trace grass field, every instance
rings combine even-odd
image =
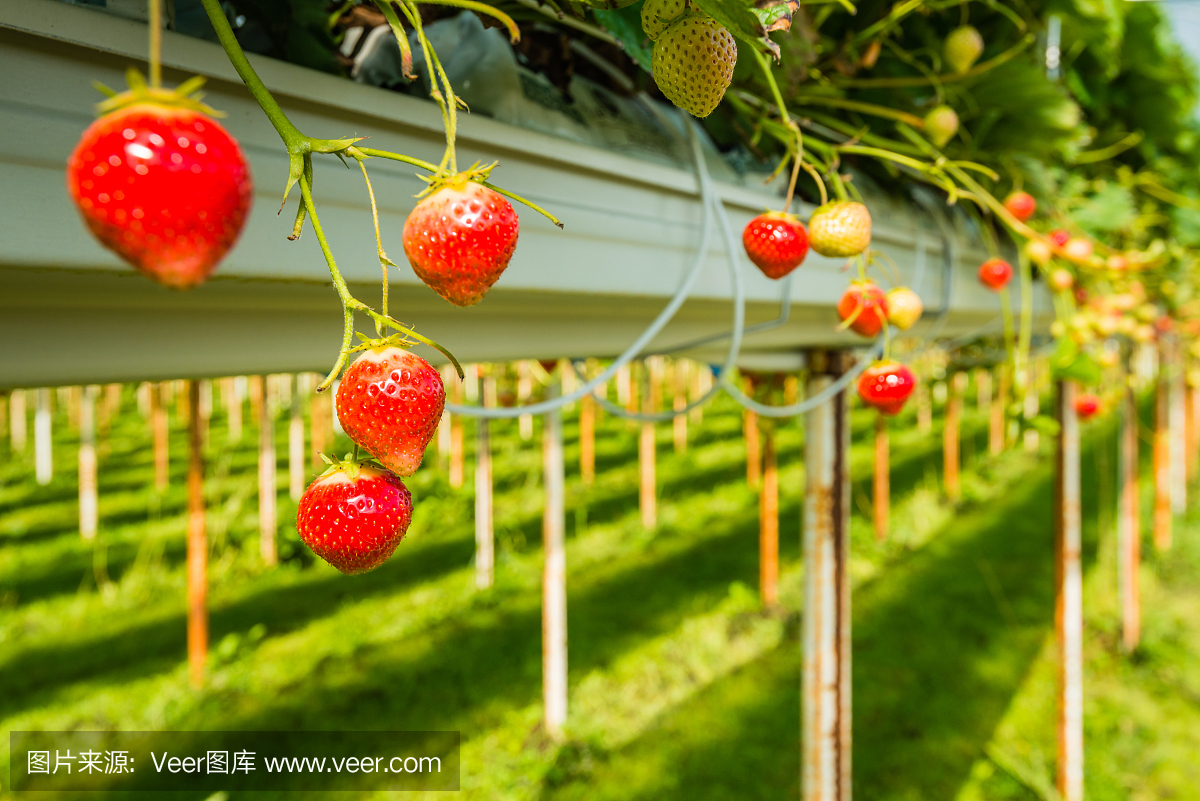
[[[515,421],[494,427],[497,555],[496,586],[485,593],[473,589],[473,501],[469,468],[464,488],[451,490],[433,452],[409,483],[417,506],[410,533],[390,562],[364,577],[345,577],[312,558],[296,537],[286,485],[286,420],[279,419],[281,566],[266,570],[257,557],[256,429],[230,444],[221,414],[212,420],[209,455],[211,653],[209,683],[201,693],[190,689],[185,666],[183,432],[173,414],[171,487],[153,492],[149,429],[127,387],[121,414],[100,446],[100,535],[94,547],[79,540],[76,519],[75,438],[61,409],[55,419],[55,480],[36,486],[31,453],[15,454],[0,440],[0,735],[12,730],[451,729],[463,732],[463,795],[483,799],[777,799],[798,797],[801,426],[794,420],[780,429],[782,598],[786,613],[766,614],[757,603],[757,493],[746,484],[740,411],[725,399],[708,408],[684,455],[673,452],[668,425],[659,427],[659,527],[647,533],[637,522],[637,431],[606,415],[597,429],[597,482],[586,489],[578,478],[577,418],[566,420],[570,691],[569,740],[554,746],[540,734],[541,458],[537,440],[522,442]],[[1054,742],[1052,459],[1014,450],[995,460],[986,455],[983,421],[968,412],[964,426],[964,500],[953,506],[940,493],[941,431],[920,434],[910,414],[893,425],[893,536],[878,545],[869,522],[871,412],[852,417],[855,797],[883,801],[1053,798]],[[1089,799],[1200,799],[1200,513],[1176,521],[1175,548],[1163,555],[1144,544],[1144,643],[1129,657],[1120,652],[1111,507],[1116,457],[1111,419],[1087,425],[1084,453],[1087,779]]]

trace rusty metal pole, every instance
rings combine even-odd
[[[1057,453],[1057,475],[1055,499],[1056,567],[1056,627],[1058,651],[1058,756],[1057,787],[1063,801],[1083,801],[1083,643],[1081,530],[1080,432],[1074,403],[1076,391],[1074,381],[1060,381],[1058,387],[1057,409],[1060,426]]]
[[[543,441],[545,499],[543,521],[544,557],[543,590],[543,684],[544,726],[548,736],[556,740],[561,739],[567,716],[567,643],[566,589],[564,470],[562,421],[561,410],[555,409],[544,416]],[[547,395],[551,398],[558,396],[558,385],[551,381]]]
[[[258,477],[260,554],[265,565],[272,566],[277,563],[276,532],[277,528],[277,503],[275,436],[274,421],[267,402],[268,396],[265,376],[255,376],[253,380],[255,413],[259,430]]]
[[[960,496],[959,468],[960,462],[960,422],[962,406],[962,395],[959,378],[962,373],[957,373],[947,379],[948,396],[945,408],[945,421],[943,433],[944,481],[946,495],[955,502]]]
[[[1139,424],[1138,410],[1131,375],[1126,375],[1123,390],[1119,464],[1118,562],[1122,617],[1123,646],[1127,652],[1132,652],[1140,643],[1140,591],[1139,582],[1140,560],[1140,506],[1138,472]]]
[[[875,535],[877,541],[884,541],[887,537],[890,525],[890,461],[888,423],[886,416],[879,412],[876,417],[876,432],[875,436],[873,504]]]
[[[1154,517],[1154,546],[1161,551],[1170,550],[1172,543],[1170,428],[1169,424],[1170,404],[1168,384],[1169,361],[1165,346],[1160,344],[1158,372],[1155,382],[1155,426],[1153,456],[1155,496]]]
[[[763,473],[760,494],[760,593],[763,606],[769,608],[774,607],[778,601],[779,555],[779,503],[775,429],[773,423],[763,429]]]
[[[189,455],[187,481],[188,503],[187,556],[187,594],[188,598],[187,641],[189,671],[192,687],[203,686],[208,637],[208,619],[206,602],[207,588],[207,550],[205,516],[205,502],[203,493],[204,469],[202,434],[202,422],[199,415],[193,414],[189,422]],[[193,409],[199,402],[199,383],[194,380],[187,382]]]
[[[475,581],[477,589],[485,589],[492,586],[494,577],[493,485],[489,422],[487,417],[480,416],[477,420],[475,485],[475,534],[476,540]],[[484,387],[485,382],[494,382],[493,378],[480,378],[479,392],[484,406],[488,405],[490,387]]]
[[[805,801],[848,801],[851,797],[851,702],[850,597],[848,573],[849,499],[848,453],[849,433],[846,393],[842,392],[806,413],[805,460],[806,481],[803,526],[805,582],[802,665],[802,727],[801,738],[802,796]],[[825,389],[844,370],[844,351],[814,351],[810,353],[808,398]]]
[[[639,502],[641,526],[647,530],[655,528],[657,521],[656,446],[655,423],[650,420],[644,420],[641,424],[639,440]],[[650,363],[645,363],[641,372],[641,396],[644,414],[652,414],[657,411],[654,387],[655,383]]]
[[[92,386],[86,386],[80,399],[79,414],[80,441],[78,457],[79,525],[82,539],[89,541],[95,538],[98,527],[98,500],[95,402],[99,388]]]

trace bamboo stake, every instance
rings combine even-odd
[[[251,383],[255,412],[259,428],[258,479],[259,513],[260,555],[265,565],[274,566],[277,562],[276,532],[277,528],[277,489],[274,421],[267,403],[267,395],[264,376],[255,376]]]
[[[654,422],[647,420],[642,422],[639,440],[639,503],[641,523],[646,530],[653,529],[657,524],[656,491],[656,439]],[[643,412],[650,415],[656,411],[656,407],[653,388],[654,384],[652,372],[647,363],[641,371]]]
[[[305,487],[305,442],[302,400],[300,388],[300,376],[293,374],[290,378],[291,387],[288,453],[289,461],[289,496],[294,501],[299,501],[303,494]]]
[[[1056,510],[1056,626],[1059,664],[1058,671],[1058,757],[1057,788],[1064,801],[1083,801],[1083,669],[1082,640],[1083,632],[1080,497],[1080,434],[1074,403],[1076,388],[1072,381],[1062,381],[1058,388],[1058,415],[1060,426],[1057,453]]]
[[[1155,386],[1155,426],[1153,455],[1155,499],[1154,516],[1154,546],[1160,551],[1170,550],[1172,543],[1171,475],[1170,450],[1169,397],[1167,375],[1169,362],[1165,359],[1166,354],[1160,352],[1159,370]]]
[[[492,586],[494,579],[493,476],[488,418],[480,416],[477,420],[475,487],[475,533],[476,541],[475,580],[477,589],[485,589]],[[491,382],[494,386],[494,377],[478,378],[480,393],[484,400],[484,406],[488,406],[494,391],[492,387],[484,386],[485,382]]]
[[[676,414],[672,421],[673,429],[673,443],[676,454],[684,454],[687,450],[688,428],[688,422],[687,415],[679,413],[687,406],[687,391],[688,373],[690,362],[683,360],[676,360],[674,364],[672,392],[673,392],[672,406]]]
[[[309,407],[310,451],[310,470],[317,475],[324,471],[324,461],[319,457],[323,452],[327,455],[333,444],[332,431],[332,414],[330,410],[332,399],[328,391],[320,394],[314,393],[310,394]],[[310,375],[309,386],[315,388],[316,383]]]
[[[595,397],[589,394],[584,396],[581,400],[580,413],[580,461],[581,481],[586,486],[593,485],[595,477],[595,428],[597,403]]]
[[[1185,410],[1185,452],[1184,457],[1186,482],[1191,483],[1196,479],[1197,458],[1197,450],[1200,444],[1197,439],[1197,403],[1199,399],[1195,388],[1187,381],[1185,372],[1184,404]]]
[[[153,433],[154,467],[154,487],[157,492],[162,492],[166,490],[169,484],[169,421],[166,409],[163,402],[163,387],[166,382],[160,383],[151,383],[149,393],[151,422]]]
[[[554,740],[561,740],[567,716],[567,645],[565,531],[564,472],[561,410],[555,410],[545,414],[543,433],[545,503],[543,521],[544,555],[543,594],[543,684],[544,726],[548,736]],[[547,391],[550,398],[558,396],[558,386],[553,381]]]
[[[1118,561],[1122,616],[1123,647],[1131,653],[1140,643],[1140,589],[1139,584],[1140,562],[1140,493],[1138,477],[1139,422],[1135,391],[1132,385],[1132,376],[1127,374],[1123,393],[1120,438],[1120,502],[1118,516]]]
[[[187,483],[188,495],[187,575],[188,614],[187,623],[187,640],[189,671],[192,686],[198,688],[203,686],[208,639],[207,590],[207,551],[205,509],[205,501],[203,492],[204,468],[200,420],[198,415],[193,415],[189,428],[189,454]],[[198,382],[188,381],[188,391],[194,406],[198,400]]]
[[[694,362],[690,371],[690,385],[689,389],[690,397],[690,402],[694,402],[704,395],[704,374],[711,376],[711,372],[705,364]],[[689,422],[693,425],[697,426],[701,425],[703,418],[703,408],[700,404],[688,411]]]
[[[73,385],[66,388],[66,403],[68,422],[68,430],[73,433],[79,431],[80,421],[80,406],[82,402],[83,387],[78,385]]]
[[[874,456],[874,490],[873,495],[875,536],[877,541],[883,542],[888,536],[890,524],[890,463],[888,421],[885,415],[881,413],[876,415],[876,430]]]
[[[961,495],[959,476],[960,456],[960,421],[962,405],[962,398],[958,372],[946,384],[948,392],[945,408],[945,422],[943,432],[943,463],[945,492],[950,500],[957,501]]]
[[[449,467],[448,476],[450,486],[456,489],[462,487],[464,480],[464,440],[463,421],[459,415],[450,415],[450,434]],[[451,381],[451,396],[454,403],[462,403],[462,384],[455,376]]]
[[[746,479],[749,486],[758,487],[761,477],[762,456],[757,415],[753,410],[745,409],[743,413],[743,430],[746,452]]]
[[[9,420],[10,446],[15,453],[24,453],[27,446],[27,390],[17,389],[11,393],[9,408]]]
[[[95,538],[98,526],[97,454],[96,450],[95,401],[99,387],[88,386],[82,390],[78,412],[79,417],[80,443],[78,453],[78,480],[80,535],[86,542]]]
[[[778,602],[779,557],[779,500],[775,432],[773,424],[763,429],[763,475],[760,493],[760,592],[763,607],[774,608]]]
[[[806,413],[805,462],[806,481],[803,526],[803,554],[805,573],[802,662],[802,728],[801,733],[802,797],[807,801],[851,801],[851,699],[850,594],[848,563],[849,516],[850,507],[848,465],[849,430],[846,391]],[[844,352],[813,351],[810,357],[809,398],[826,388],[844,370]]]
[[[527,404],[532,395],[533,382],[531,365],[527,360],[517,362],[517,396],[518,406]],[[523,414],[518,417],[520,438],[525,441],[529,441],[533,434],[533,416],[529,414]]]
[[[1170,506],[1172,514],[1181,515],[1187,511],[1187,444],[1185,387],[1184,374],[1180,364],[1179,343],[1173,336],[1163,342],[1166,353],[1166,375],[1168,399],[1168,453],[1170,484]]]
[[[34,423],[35,471],[36,482],[40,485],[48,485],[53,476],[52,420],[51,409],[50,388],[38,388],[37,393],[37,404]]]

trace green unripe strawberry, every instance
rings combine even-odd
[[[655,44],[652,56],[652,71],[656,84],[665,97],[677,106],[699,118],[707,117],[718,105],[731,82],[737,55],[736,43],[730,32],[710,18],[700,15],[689,14],[670,25],[661,33]]]
[[[810,248],[822,256],[836,258],[855,256],[866,250],[871,240],[871,216],[865,205],[852,201],[835,201],[820,207],[813,213],[809,225]]]
[[[972,67],[980,56],[984,48],[984,41],[978,30],[968,25],[963,25],[953,30],[944,41],[943,56],[946,64],[952,73],[964,73]]]
[[[686,12],[693,10],[689,0],[646,0],[641,11],[641,23],[644,31],[648,38],[653,41],[657,39],[673,20]]]
[[[944,147],[954,136],[957,132],[959,127],[959,119],[957,113],[950,107],[946,105],[939,105],[928,112],[924,119],[926,135],[935,146],[939,148]]]

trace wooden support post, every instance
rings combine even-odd
[[[252,424],[256,426],[260,425],[260,415],[266,392],[265,381],[262,376],[249,377],[247,384],[247,394],[249,398],[249,403]]]
[[[1127,374],[1123,392],[1119,462],[1118,558],[1119,578],[1122,613],[1123,646],[1127,652],[1132,652],[1140,643],[1140,493],[1138,477],[1139,419],[1135,392],[1132,385],[1132,376]]]
[[[1006,409],[1008,403],[1009,385],[1009,367],[1006,363],[998,368],[997,392],[994,401],[990,404],[989,423],[989,453],[994,456],[1002,453],[1005,447]]]
[[[960,455],[960,423],[962,407],[962,397],[960,377],[963,373],[955,373],[946,383],[948,394],[945,407],[945,422],[943,432],[943,448],[944,484],[947,497],[954,501],[960,499],[961,491],[959,477]]]
[[[594,483],[595,475],[595,430],[597,401],[593,395],[589,394],[581,398],[580,419],[580,462],[581,480],[584,485],[589,486]]]
[[[201,423],[199,415],[193,415],[189,425],[189,454],[187,480],[188,504],[187,555],[187,594],[188,598],[187,641],[189,671],[192,687],[203,686],[208,637],[208,619],[206,602],[207,588],[207,549],[205,517],[203,444],[201,434]],[[199,396],[198,381],[188,381],[188,392],[195,408]]]
[[[673,429],[673,441],[675,452],[680,455],[686,452],[688,435],[688,420],[686,414],[681,413],[687,405],[687,394],[688,374],[691,363],[685,360],[679,359],[674,362],[672,409],[677,413],[672,421]]]
[[[295,374],[290,377],[290,410],[288,447],[289,467],[289,496],[294,501],[299,501],[305,488],[305,439],[300,376]]]
[[[462,487],[464,480],[464,439],[463,422],[460,415],[449,415],[450,422],[449,453],[449,465],[448,476],[450,486],[456,489]],[[451,400],[455,403],[462,403],[462,384],[455,375],[451,380],[450,391]]]
[[[1184,447],[1185,479],[1189,484],[1195,480],[1197,464],[1197,452],[1200,447],[1200,441],[1197,437],[1197,403],[1200,399],[1195,387],[1189,381],[1185,372],[1184,404],[1185,408],[1185,443]]]
[[[34,422],[35,470],[36,481],[40,486],[49,484],[53,476],[52,418],[51,407],[51,396],[49,388],[41,388],[37,392],[37,403]]]
[[[987,368],[979,367],[974,371],[976,390],[977,411],[982,418],[989,419],[990,415],[992,397],[991,394],[991,373]]]
[[[255,376],[252,381],[252,394],[259,429],[258,478],[260,554],[265,565],[272,566],[277,563],[276,533],[277,527],[276,493],[277,489],[274,421],[267,403],[266,383],[264,376]]]
[[[1055,523],[1056,537],[1056,625],[1058,652],[1058,734],[1057,787],[1063,801],[1083,801],[1083,624],[1082,601],[1080,441],[1079,426],[1074,404],[1076,389],[1072,381],[1061,381],[1058,387],[1057,411],[1060,428],[1058,439]]]
[[[1170,409],[1168,382],[1168,362],[1160,350],[1159,370],[1155,384],[1155,404],[1153,452],[1154,486],[1155,490],[1154,527],[1153,531],[1155,547],[1161,551],[1170,550],[1172,543],[1171,476],[1169,415]]]
[[[79,421],[80,441],[78,456],[79,524],[81,538],[89,541],[95,538],[98,527],[98,505],[95,401],[100,387],[87,386],[81,393],[79,411]]]
[[[743,413],[743,430],[746,454],[746,479],[749,486],[754,487],[758,486],[761,478],[761,466],[762,462],[761,443],[757,415],[753,410],[745,409]]]
[[[543,681],[544,727],[550,739],[561,740],[567,716],[567,646],[565,528],[565,486],[561,411],[557,409],[544,415],[543,442],[544,491],[545,495],[543,522],[544,556],[543,593]],[[558,386],[552,381],[547,394],[551,398],[558,396]]]
[[[699,400],[705,392],[704,385],[706,375],[711,377],[711,372],[708,366],[699,362],[691,363],[689,391],[690,403]],[[703,422],[703,405],[697,405],[689,411],[688,416],[691,424],[698,426]]]
[[[760,494],[760,594],[763,607],[774,608],[778,602],[779,559],[779,497],[775,431],[773,422],[763,428],[763,472]]]
[[[806,482],[803,527],[803,552],[805,576],[802,665],[802,729],[801,734],[802,798],[806,801],[848,801],[851,797],[851,680],[850,591],[848,568],[848,547],[850,502],[848,466],[849,430],[846,391],[807,412],[805,444]],[[810,356],[809,398],[825,389],[844,369],[844,352],[813,351]]]
[[[310,463],[310,470],[317,475],[324,471],[325,463],[319,456],[323,453],[330,455],[327,451],[332,447],[331,429],[332,425],[330,408],[332,401],[329,391],[318,393],[314,391],[309,396]],[[310,379],[310,386],[315,387],[314,379]]]
[[[491,587],[494,579],[493,481],[489,425],[489,418],[481,416],[477,418],[475,486],[475,535],[476,541],[475,574],[476,588],[483,589]],[[495,382],[492,377],[478,379],[480,386],[480,394],[484,402],[487,407],[491,388],[482,386],[486,382]]]
[[[532,395],[532,370],[528,361],[517,361],[517,405],[524,405],[528,403]],[[523,414],[518,418],[519,432],[520,438],[525,441],[529,441],[533,434],[533,416],[529,414]]]
[[[1165,373],[1168,389],[1168,454],[1170,485],[1170,507],[1173,514],[1181,515],[1187,511],[1187,448],[1185,378],[1181,363],[1178,340],[1172,335],[1163,343],[1167,354],[1165,362]]]
[[[876,428],[874,457],[874,489],[873,496],[875,536],[877,541],[883,542],[888,536],[890,524],[890,463],[888,421],[886,416],[881,413],[876,415]]]
[[[156,492],[164,492],[169,484],[169,420],[167,410],[163,401],[163,388],[167,382],[155,382],[150,384],[149,393],[150,419],[153,435],[154,473],[154,487]]]
[[[10,444],[12,450],[17,453],[24,453],[27,446],[27,390],[17,389],[11,393],[9,407],[9,422]]]
[[[657,522],[656,463],[656,444],[655,425],[653,421],[646,420],[641,423],[639,442],[639,504],[641,523],[646,530],[653,529]],[[644,413],[649,414],[656,412],[653,387],[654,383],[650,364],[644,364],[641,372],[642,384],[641,396]]]

